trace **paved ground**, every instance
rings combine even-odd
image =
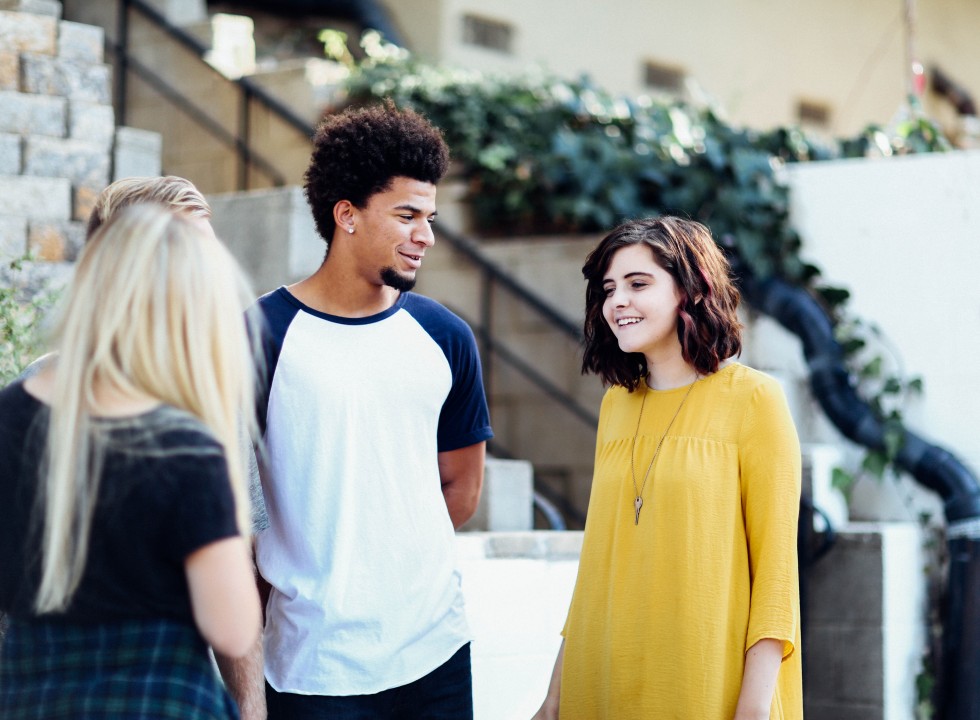
[[[475,636],[472,648],[474,684],[475,720],[528,720],[539,707],[548,686],[577,570],[577,550],[581,541],[581,533],[522,533],[465,533],[458,536],[458,550],[468,617]]]

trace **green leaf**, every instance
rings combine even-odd
[[[886,456],[882,452],[876,451],[868,451],[862,462],[862,469],[879,479],[882,479],[888,463]]]
[[[831,482],[831,486],[839,491],[849,500],[856,478],[850,473],[839,467],[834,467],[832,471]]]
[[[880,377],[882,368],[882,357],[877,356],[860,368],[860,375],[865,378],[876,378]]]

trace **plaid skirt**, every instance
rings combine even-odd
[[[206,645],[194,627],[169,620],[135,620],[88,625],[10,619],[0,656],[0,718],[7,720],[103,719],[190,720],[237,720],[239,712],[215,672]]]

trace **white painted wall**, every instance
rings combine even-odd
[[[980,266],[980,152],[972,151],[887,159],[829,162],[792,166],[789,172],[792,222],[804,240],[803,253],[823,269],[826,282],[850,289],[852,311],[881,328],[906,372],[924,378],[925,393],[905,410],[908,425],[923,436],[949,449],[975,471],[980,467],[980,378],[975,365],[980,353],[980,283],[976,277]],[[753,351],[767,355],[764,340]]]

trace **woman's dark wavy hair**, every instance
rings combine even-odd
[[[625,247],[642,244],[650,248],[655,261],[673,277],[681,296],[678,312],[677,331],[684,359],[703,375],[715,372],[723,360],[741,353],[741,326],[736,313],[741,296],[732,281],[729,263],[705,226],[697,222],[666,216],[626,222],[609,233],[589,255],[582,271],[587,282],[582,373],[597,373],[605,385],[616,384],[634,390],[649,371],[643,353],[624,353],[602,314],[606,297],[602,283],[615,253]]]
[[[315,131],[310,165],[305,175],[305,192],[319,233],[329,244],[335,228],[333,211],[337,201],[346,200],[363,209],[372,195],[389,189],[394,178],[402,176],[436,185],[447,172],[449,161],[449,151],[441,132],[422,116],[409,109],[398,109],[390,99],[381,104],[359,108],[350,108],[339,114],[325,117]]]

